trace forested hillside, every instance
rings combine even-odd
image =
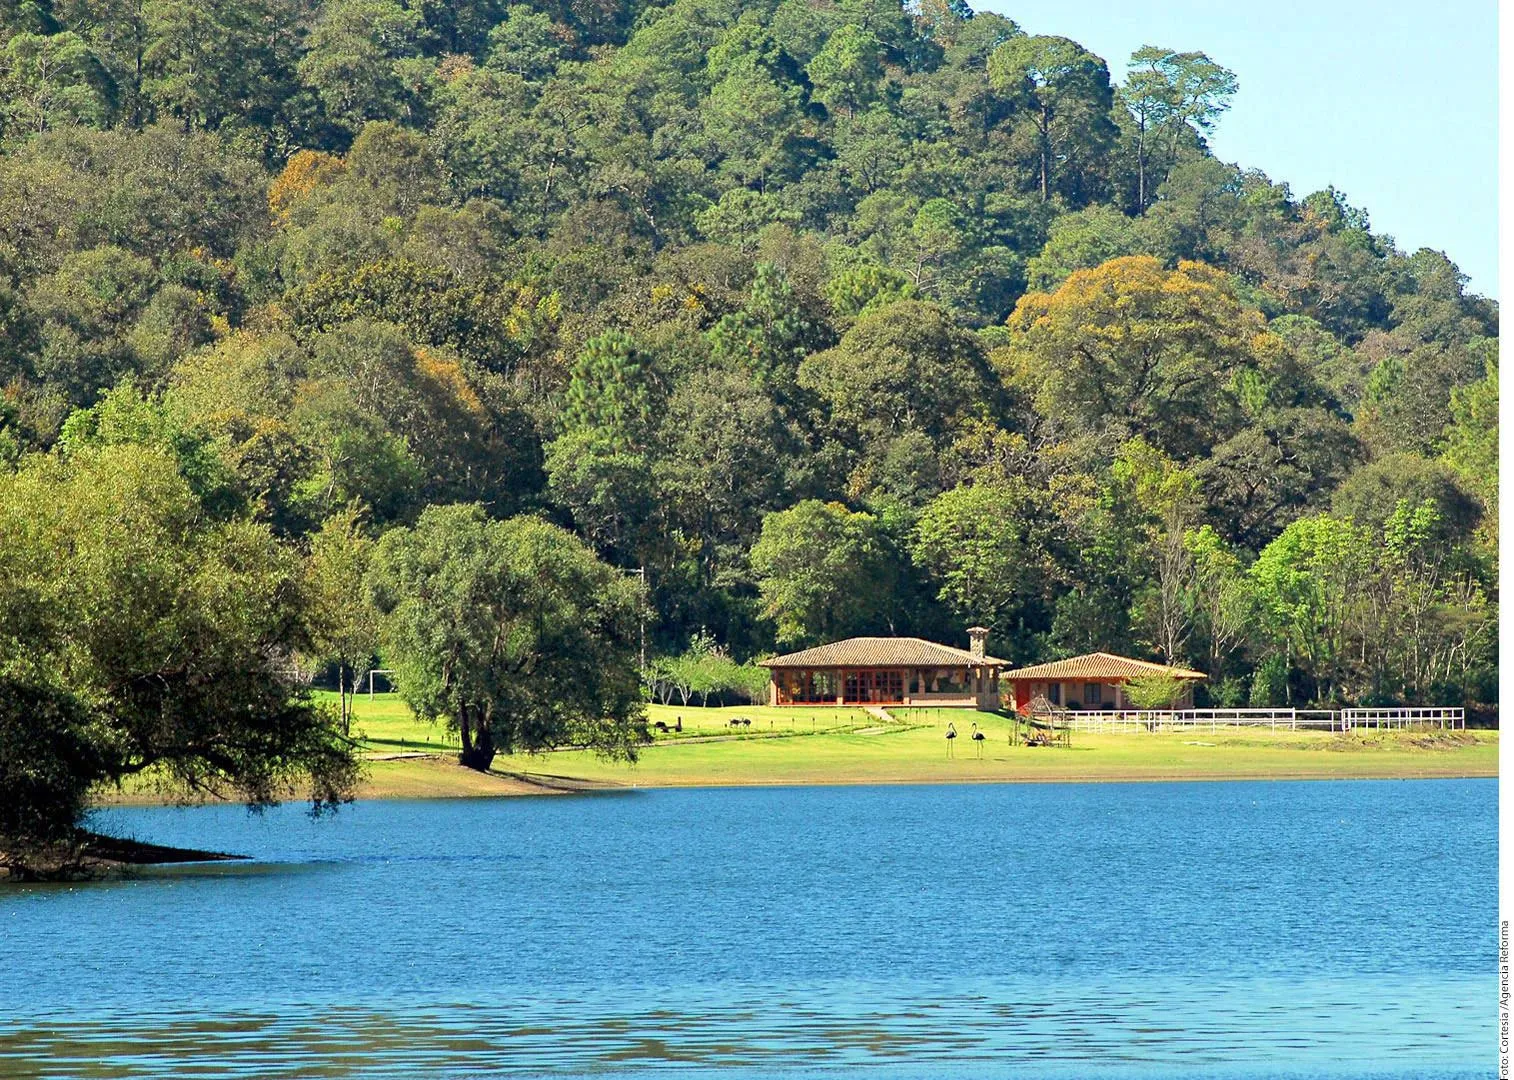
[[[1216,161],[1204,141],[1242,86],[1204,53],[1142,48],[1122,84],[1103,57],[950,0],[673,0],[556,0],[530,5],[491,0],[0,0],[0,502],[0,674],[141,706],[145,677],[209,627],[229,673],[236,648],[362,670],[375,656],[436,687],[428,709],[458,720],[449,667],[426,666],[427,614],[535,587],[554,590],[551,648],[635,658],[639,628],[631,573],[644,568],[649,660],[714,649],[737,661],[850,633],[908,633],[961,644],[973,622],[992,628],[991,650],[1020,663],[1099,648],[1200,667],[1213,703],[1491,701],[1496,693],[1497,312],[1440,252],[1403,252],[1335,189],[1301,195],[1260,171]],[[114,629],[188,581],[204,591],[196,615]],[[85,558],[70,544],[70,499],[118,524]],[[38,614],[68,582],[96,586],[113,613]],[[624,747],[636,709],[618,683],[584,699],[622,724],[605,744]],[[194,552],[148,576],[109,559],[149,534],[143,562]],[[600,628],[605,647],[561,629],[582,618]],[[463,558],[494,559],[490,577],[456,569]]]

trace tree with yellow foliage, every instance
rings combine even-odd
[[[1195,457],[1239,425],[1242,417],[1235,376],[1248,369],[1265,365],[1283,346],[1267,329],[1260,313],[1243,305],[1226,274],[1206,265],[1185,261],[1172,271],[1150,256],[1115,258],[1096,268],[1075,272],[1053,293],[1031,293],[1022,298],[1008,320],[1009,341],[996,357],[1009,380],[1029,391],[1053,428],[1067,435],[1109,433],[1120,441],[1137,435],[1179,459]]]
[[[347,166],[342,158],[325,152],[302,149],[293,154],[280,174],[271,181],[268,191],[268,202],[271,213],[281,223],[287,223],[293,208],[319,187],[331,183],[346,172]]]

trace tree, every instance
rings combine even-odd
[[[1125,691],[1132,705],[1138,709],[1161,710],[1173,708],[1182,697],[1186,684],[1184,680],[1166,675],[1155,674],[1129,680],[1126,684]]]
[[[564,51],[564,43],[548,15],[534,10],[527,4],[514,4],[508,8],[505,20],[494,26],[488,33],[488,47],[487,67],[514,75],[529,82],[540,81],[551,73]]]
[[[428,506],[414,527],[391,530],[378,544],[367,583],[374,604],[383,617],[381,637],[385,659],[395,667],[401,695],[422,719],[443,720],[462,737],[461,764],[486,771],[497,753],[533,752],[567,744],[589,747],[610,757],[632,760],[646,735],[636,662],[641,601],[637,585],[605,564],[569,532],[530,516],[491,522],[475,505]]]
[[[1450,538],[1438,506],[1429,498],[1417,504],[1402,499],[1381,530],[1380,562],[1382,606],[1362,628],[1364,665],[1369,671],[1372,695],[1380,701],[1396,691],[1412,702],[1444,700],[1453,693],[1465,700],[1470,673],[1489,658],[1491,618],[1477,567]]]
[[[143,95],[159,115],[177,118],[185,127],[211,131],[233,121],[273,126],[294,90],[294,70],[302,5],[292,0],[240,0],[236,2],[201,3],[196,0],[143,0],[141,7],[145,28],[145,46],[140,57]]]
[[[1427,456],[1435,453],[1447,425],[1452,421],[1452,395],[1460,388],[1482,379],[1490,363],[1496,364],[1496,342],[1491,339],[1479,339],[1470,346],[1436,344],[1417,347],[1405,354],[1390,353],[1378,362],[1367,377],[1363,396],[1356,413],[1358,429],[1366,442],[1384,453],[1407,450]]]
[[[868,513],[850,511],[841,504],[808,499],[787,510],[768,514],[750,556],[765,616],[775,622],[778,642],[801,646],[875,629],[888,616],[894,570],[878,520]]]
[[[234,794],[257,806],[275,802],[297,783],[308,784],[316,809],[348,799],[359,767],[333,716],[315,707],[291,677],[289,657],[305,638],[302,590],[295,561],[261,525],[209,519],[172,458],[151,447],[128,444],[25,459],[17,472],[0,476],[0,676],[11,698],[0,709],[4,724],[53,715],[58,738],[41,767],[62,778],[52,824],[65,829],[76,824],[79,786],[113,783],[147,770],[184,796]],[[28,735],[16,752],[25,752],[36,740]],[[13,731],[0,740],[16,745]]]
[[[771,262],[758,263],[746,303],[740,310],[723,316],[708,333],[715,360],[739,366],[752,374],[757,383],[782,400],[792,399],[792,387],[799,364],[806,354],[822,344],[823,331],[804,309],[785,273]]]
[[[403,119],[414,107],[399,62],[419,54],[418,39],[423,26],[417,13],[390,0],[327,0],[311,31],[306,52],[297,66],[301,80],[315,91],[331,120],[355,133],[369,120]]]
[[[1459,476],[1444,464],[1411,454],[1392,454],[1377,459],[1352,472],[1334,491],[1330,508],[1336,516],[1353,520],[1358,524],[1380,530],[1406,502],[1412,508],[1427,502],[1434,506],[1441,527],[1447,535],[1459,542],[1468,538],[1478,523],[1480,509],[1474,496],[1463,487]]]
[[[562,412],[562,432],[546,449],[546,467],[550,492],[573,513],[577,526],[604,551],[626,552],[638,542],[640,530],[651,515],[652,495],[651,461],[646,449],[652,432],[653,389],[650,377],[650,358],[624,333],[610,331],[587,342],[574,365]]]
[[[307,591],[310,614],[312,651],[318,658],[337,667],[340,714],[343,732],[350,733],[351,701],[377,650],[377,619],[365,589],[367,573],[372,560],[374,542],[362,533],[361,511],[353,505],[328,519],[311,539],[311,549],[306,565]]]
[[[1170,665],[1182,661],[1193,626],[1185,591],[1193,572],[1192,554],[1184,538],[1198,515],[1198,484],[1194,475],[1142,440],[1135,438],[1121,447],[1111,468],[1111,479],[1121,507],[1143,542],[1144,551],[1140,553],[1149,567],[1152,581],[1137,602],[1136,615],[1152,644]]]
[[[1102,204],[1059,217],[1052,223],[1045,246],[1025,264],[1029,289],[1044,292],[1055,290],[1073,271],[1094,268],[1112,259],[1138,254],[1143,246],[1134,222],[1119,211]]]
[[[1152,257],[1117,258],[1095,269],[1074,272],[1054,294],[1031,293],[1021,299],[1008,322],[1009,336],[1006,352],[1011,379],[1030,390],[1054,429],[1074,434],[1108,432],[1121,439],[1138,435],[1178,459],[1194,456],[1239,426],[1240,412],[1233,381],[1239,372],[1257,365],[1277,344],[1265,331],[1261,314],[1242,305],[1226,275],[1209,267],[1186,261],[1170,272]]]
[[[1251,592],[1240,557],[1231,549],[1211,526],[1205,525],[1184,533],[1183,542],[1187,551],[1191,573],[1184,600],[1195,628],[1206,641],[1208,661],[1204,671],[1214,679],[1220,675],[1228,657],[1244,640],[1253,623],[1254,611]]]
[[[32,366],[39,377],[62,391],[74,404],[87,404],[123,377],[133,374],[137,361],[127,338],[147,304],[159,279],[151,262],[116,246],[108,245],[66,255],[55,273],[36,281],[29,298],[32,309],[40,319],[41,348]]]
[[[1229,540],[1255,552],[1261,549],[1295,518],[1325,504],[1329,495],[1360,461],[1363,451],[1347,425],[1337,416],[1321,407],[1268,409],[1258,419],[1212,447],[1208,458],[1194,466],[1212,522]]]
[[[1136,122],[1138,178],[1137,213],[1144,213],[1149,201],[1148,172],[1151,136],[1165,137],[1169,161],[1176,161],[1179,135],[1192,129],[1209,134],[1239,88],[1235,75],[1200,52],[1181,53],[1146,45],[1132,54],[1130,72],[1119,96]]]
[[[1496,363],[1490,363],[1484,379],[1454,390],[1452,396],[1452,422],[1446,430],[1442,460],[1452,468],[1468,489],[1475,493],[1482,503],[1486,539],[1490,550],[1497,548],[1498,476],[1497,461],[1499,434],[1498,419],[1498,368]]]
[[[667,519],[680,527],[686,540],[697,542],[699,562],[711,584],[719,571],[741,566],[744,553],[760,529],[763,514],[782,507],[807,480],[800,435],[782,415],[775,402],[741,371],[715,369],[688,376],[669,399],[659,442],[662,450],[652,466],[658,500]]]
[[[1039,194],[1044,203],[1052,198],[1057,162],[1062,161],[1089,163],[1100,155],[1112,137],[1114,131],[1108,115],[1113,99],[1106,62],[1067,38],[1048,36],[1023,36],[1009,40],[994,51],[988,62],[989,79],[995,88],[1007,95],[1033,130]]]
[[[873,262],[860,262],[838,271],[826,284],[826,294],[835,313],[843,318],[854,319],[864,313],[900,300],[917,299],[917,292],[907,275]]]
[[[1319,701],[1335,701],[1347,676],[1354,619],[1366,599],[1373,570],[1374,538],[1369,529],[1323,514],[1298,519],[1260,553],[1250,572],[1269,642],[1295,666],[1317,681]]]
[[[4,89],[5,103],[0,108],[0,131],[7,135],[36,134],[57,126],[76,124],[103,126],[111,113],[103,71],[83,39],[72,31],[51,35],[22,33],[11,36],[0,53],[0,86]]]
[[[844,437],[859,449],[882,445],[907,430],[921,431],[935,443],[944,444],[963,420],[983,410],[996,390],[981,347],[971,334],[954,325],[946,309],[918,301],[900,301],[863,314],[834,348],[808,356],[798,368],[799,385],[816,392],[830,407],[832,419]]]
[[[670,693],[678,693],[681,703],[687,707],[691,697],[698,695],[701,705],[708,705],[710,695],[737,694],[749,701],[759,701],[765,696],[769,680],[767,671],[755,665],[736,663],[708,632],[701,631],[693,636],[688,648],[681,654],[659,658],[654,664],[655,680],[663,689],[663,703],[667,704]]]
[[[875,98],[877,84],[882,75],[881,44],[873,32],[855,24],[848,24],[833,32],[820,52],[811,61],[805,69],[813,85],[813,96],[831,109],[852,116]]]
[[[937,496],[920,514],[911,551],[912,559],[938,587],[938,598],[947,603],[958,617],[1003,632],[1038,623],[1039,608],[1048,601],[1055,569],[1049,546],[1053,525],[1045,492],[1036,490],[1015,476],[990,483],[958,487]]]

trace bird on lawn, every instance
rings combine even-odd
[[[976,722],[974,722],[971,738],[977,745],[978,755],[981,759],[983,752],[983,744],[986,739],[986,735],[980,731]]]
[[[954,740],[958,737],[953,723],[949,721],[946,733],[947,745],[947,755],[949,758],[954,756]]]

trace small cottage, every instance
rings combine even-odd
[[[988,709],[999,708],[999,673],[1009,662],[985,654],[987,630],[976,626],[968,630],[969,646],[966,650],[911,637],[854,637],[759,662],[770,671],[769,703],[775,705],[923,705]]]
[[[1033,699],[1043,698],[1052,705],[1070,709],[1115,710],[1132,708],[1125,685],[1133,679],[1155,676],[1164,676],[1179,680],[1183,687],[1181,696],[1173,707],[1191,708],[1193,685],[1206,677],[1203,673],[1185,668],[1132,659],[1108,653],[1098,652],[1042,664],[1004,671],[1000,678],[1009,685],[1004,689],[1017,711],[1027,712]]]

